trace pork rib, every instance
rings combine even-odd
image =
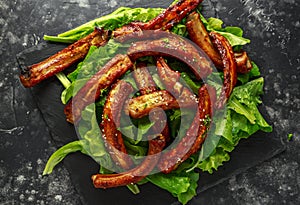
[[[144,95],[152,93],[156,91],[157,91],[157,87],[152,77],[147,68],[145,63],[139,63],[134,71],[134,77],[140,91],[142,95]],[[152,129],[155,134],[159,134],[160,133],[165,137],[167,142],[170,140],[170,134],[169,129],[165,115],[162,110],[154,110],[149,117],[151,121],[155,122],[153,126],[152,125]]]
[[[191,12],[193,13],[189,14],[187,19],[186,26],[190,39],[198,45],[209,57],[213,62],[217,68],[222,70],[223,68],[223,63],[220,55],[216,49],[211,41],[209,34],[200,18],[200,14],[196,12]],[[250,60],[249,57],[245,51],[241,52],[236,52],[234,53],[236,61],[237,61],[237,73],[245,73],[249,72],[252,68],[252,65]]]
[[[25,87],[31,87],[50,77],[51,77],[67,68],[85,57],[89,50],[90,46],[98,46],[96,47],[102,46],[106,43],[110,36],[109,32],[102,29],[96,28],[92,33],[82,39],[78,41],[52,56],[41,62],[30,66],[23,70],[20,76],[20,80]]]
[[[78,92],[73,98],[66,106],[64,110],[68,121],[72,123],[76,123],[81,117],[81,111],[88,105],[96,101],[100,96],[102,90],[107,88],[113,84],[113,83],[130,69],[132,68],[133,64],[127,55],[118,54],[103,67],[90,79],[88,81]]]
[[[134,61],[140,57],[151,56],[170,56],[178,59],[182,61],[188,65],[194,74],[197,79],[203,79],[209,75],[212,71],[212,64],[209,59],[205,56],[203,52],[198,49],[188,41],[180,37],[170,34],[169,37],[164,37],[159,39],[153,40],[140,41],[131,44],[133,45],[129,48],[127,53],[131,60]]]
[[[129,100],[128,104],[129,105],[125,107],[125,112],[130,116],[133,118],[141,118],[148,115],[153,109],[158,108],[165,110],[184,108],[190,108],[195,107],[197,100],[195,96],[194,95],[188,96],[187,92],[183,92],[177,99],[168,92],[169,91],[163,90],[159,90],[161,91],[156,91],[149,94],[143,95]]]
[[[181,163],[187,159],[193,154],[197,152],[200,148],[205,139],[207,131],[209,128],[209,122],[212,116],[212,111],[213,107],[212,102],[215,97],[215,92],[213,88],[205,85],[199,89],[199,102],[197,111],[192,123],[186,134],[183,138],[177,145],[175,148],[164,152],[158,164],[160,171],[167,174],[176,169]]]
[[[219,109],[223,108],[233,89],[235,85],[237,80],[236,63],[236,62],[232,48],[226,38],[219,34],[215,32],[211,32],[210,35],[212,39],[212,41],[214,45],[217,49],[221,57],[223,64],[224,80],[223,85],[220,96],[219,97],[216,103],[216,108]]]
[[[118,129],[120,125],[121,111],[125,102],[129,95],[129,94],[133,92],[133,89],[131,85],[122,80],[120,80],[112,86],[112,88],[106,100],[105,105],[103,110],[102,121],[100,125],[103,134],[102,136],[109,153],[114,162],[125,170],[129,170],[132,166],[133,162],[128,154],[127,156],[127,151],[123,141],[122,134]]]
[[[142,163],[138,166],[126,172],[115,174],[96,174],[92,176],[92,180],[95,188],[109,188],[123,186],[130,184],[137,183],[150,173],[156,165],[160,157],[160,154],[164,147],[166,142],[165,143],[165,139],[166,138],[161,135],[149,141],[148,155],[147,155]]]

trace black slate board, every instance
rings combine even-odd
[[[120,204],[118,203],[127,204],[177,204],[176,199],[172,197],[169,193],[154,186],[149,183],[140,187],[142,192],[137,195],[133,195],[126,187],[103,190],[97,190],[93,188],[90,178],[90,176],[98,171],[98,165],[90,158],[79,153],[69,155],[64,162],[70,173],[71,178],[77,190],[81,196],[84,204]],[[212,175],[205,173],[201,173],[199,183],[198,192],[206,190],[218,184],[232,176],[241,173],[247,169],[256,165],[266,160],[271,158],[285,149],[279,137],[275,136],[275,132],[269,133],[258,132],[246,140],[242,140],[237,147],[231,154],[231,160],[228,162]],[[54,141],[59,146],[77,139],[75,131],[72,125],[66,122],[63,111],[64,107],[60,100],[60,95],[63,89],[63,87],[55,77],[53,77],[31,89],[34,97],[46,123],[48,126]],[[38,62],[46,58],[57,51],[65,47],[65,45],[57,44],[44,43],[24,51],[17,56],[17,60],[20,67]]]

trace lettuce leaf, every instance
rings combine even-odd
[[[228,40],[232,47],[238,46],[242,46],[250,43],[250,40],[246,38],[243,37],[243,31],[241,28],[237,27],[228,26],[224,28],[223,27],[223,21],[219,19],[211,17],[206,20],[204,17],[204,16],[201,15],[201,19],[206,28],[209,32],[212,31],[214,31],[221,34],[222,35]]]
[[[72,153],[80,151],[81,152],[84,154],[87,154],[84,148],[84,144],[83,146],[84,141],[83,141],[77,140],[79,141],[74,141],[67,144],[63,146],[57,150],[52,154],[48,160],[43,172],[43,175],[47,175],[51,174],[55,166],[61,162],[66,156]]]
[[[168,191],[175,197],[177,197],[179,201],[183,204],[185,204],[193,198],[196,194],[196,190],[198,185],[197,183],[199,179],[199,173],[193,172],[189,172],[189,173],[182,171],[184,172],[178,173],[174,172],[169,174],[158,173],[158,174],[147,176],[147,180],[159,187]]]
[[[164,10],[161,8],[137,8],[121,7],[116,10],[110,14],[98,18],[84,24],[78,27],[55,36],[44,35],[44,40],[55,42],[68,43],[72,43],[86,36],[92,32],[95,27],[100,27],[109,30],[113,30],[131,22],[136,21],[146,22],[152,19],[162,12]]]
[[[203,157],[200,151],[199,158],[205,159],[203,161],[199,160],[197,167],[204,171],[211,173],[224,163],[230,159],[229,153],[230,153],[242,138],[247,138],[259,130],[267,132],[272,132],[272,128],[265,120],[258,109],[258,105],[261,104],[260,96],[263,92],[264,79],[261,77],[251,81],[234,89],[228,102],[227,109],[224,118],[214,119],[215,125],[214,133],[210,137],[212,138],[206,140],[202,149],[207,149],[207,146],[214,146],[216,142],[218,143],[212,154],[208,157]],[[206,144],[206,142],[210,144]]]

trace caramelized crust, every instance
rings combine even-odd
[[[173,96],[167,91],[166,90],[162,90],[160,91],[156,91],[152,93],[140,96],[137,97],[130,100],[129,99],[128,106],[125,107],[125,112],[129,114],[132,118],[141,118],[148,115],[152,110],[156,108],[160,108],[164,110],[176,109],[189,107],[190,108],[194,107],[197,102],[196,96],[192,95],[191,94],[190,96],[188,92],[182,92],[182,93],[177,99]]]
[[[133,75],[136,83],[142,95],[151,93],[157,90],[157,87],[152,77],[147,68],[145,63],[139,63],[134,69]]]
[[[190,12],[197,8],[197,6],[203,1],[201,0],[181,0],[176,3],[176,4],[172,5],[169,7],[162,13],[155,18],[144,24],[142,27],[143,30],[152,30],[159,29],[166,30],[170,29],[173,25],[179,22]]]
[[[166,142],[165,143],[165,139],[166,138],[161,135],[149,141],[149,143],[148,154],[140,165],[126,172],[115,174],[96,174],[91,177],[95,188],[109,188],[123,186],[139,182],[141,180],[146,176],[149,175],[156,165],[160,157],[160,154],[164,147]]]
[[[252,68],[253,67],[250,59],[247,53],[248,52],[243,51],[242,52],[234,53],[235,59],[236,59],[237,67],[237,73],[241,73],[244,74],[249,72]]]
[[[141,41],[132,44],[132,45],[128,50],[128,55],[133,62],[140,57],[151,56],[168,56],[176,58],[183,61],[188,65],[194,74],[197,79],[202,79],[208,76],[212,71],[212,65],[209,59],[207,59],[203,52],[202,52],[193,45],[187,41],[179,37],[174,35],[170,35],[169,37],[159,38],[161,39]]]
[[[27,70],[23,71],[20,76],[20,80],[25,87],[31,87],[50,77],[51,77],[60,72],[64,70],[73,64],[84,58],[88,52],[91,45],[99,47],[105,45],[109,37],[109,32],[105,31],[101,29],[95,29],[93,32],[84,38],[78,41],[52,56],[41,62],[27,67]]]
[[[204,85],[199,90],[199,99],[198,108],[196,114],[192,123],[186,134],[183,138],[174,149],[164,152],[158,164],[158,168],[164,173],[169,173],[174,170],[184,161],[199,150],[206,137],[206,134],[209,128],[210,120],[212,116],[212,112],[213,107],[212,103],[214,99],[215,92],[212,88],[208,88],[208,86]]]
[[[157,91],[156,85],[153,79],[146,66],[147,65],[143,63],[139,63],[134,71],[134,77],[140,91],[142,95],[144,95],[152,93],[156,91]],[[168,125],[164,112],[161,110],[154,110],[149,117],[151,121],[156,123],[151,128],[156,135],[160,133],[166,138],[166,142],[170,140],[170,134]]]
[[[160,77],[166,88],[166,89],[174,95],[177,96],[179,96],[182,91],[183,87],[183,85],[179,82],[180,80],[180,73],[172,70],[168,65],[164,59],[165,58],[160,57],[156,59],[156,65],[159,77]]]
[[[96,101],[99,97],[101,93],[101,90],[105,89],[112,85],[113,83],[130,69],[131,69],[133,65],[131,61],[128,56],[119,54],[117,55],[111,60],[92,77],[78,92],[73,98],[66,106],[64,110],[68,121],[72,123],[76,123],[81,117],[81,111],[88,105]]]
[[[219,54],[214,47],[211,41],[208,33],[205,27],[200,18],[200,14],[196,12],[194,12],[189,15],[187,19],[186,26],[190,39],[200,47],[209,57],[217,67],[222,68],[223,66],[222,61]]]
[[[220,95],[216,103],[216,108],[219,109],[223,108],[229,97],[235,85],[237,80],[236,63],[233,51],[231,46],[225,37],[215,32],[211,32],[210,34],[213,43],[217,49],[221,57],[223,64],[224,80],[222,90]]]
[[[202,21],[201,22],[200,14],[195,12],[193,12],[188,16],[186,26],[190,39],[198,45],[209,57],[217,68],[222,70],[223,68],[223,62],[220,55],[216,49],[211,41],[210,37]],[[237,64],[237,73],[245,73],[249,72],[252,68],[252,65],[250,60],[246,52],[244,50],[243,52],[239,52],[235,53],[234,54]]]
[[[127,153],[127,151],[123,141],[122,134],[118,129],[120,125],[121,112],[119,111],[123,110],[123,106],[130,93],[134,92],[132,86],[124,81],[120,80],[113,86],[106,100],[103,112],[102,121],[100,126],[103,134],[102,136],[109,153],[114,162],[125,170],[129,170],[132,166],[133,162]]]

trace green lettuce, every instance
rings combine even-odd
[[[228,26],[224,28],[223,27],[223,21],[219,19],[211,17],[206,20],[201,14],[201,19],[206,28],[209,32],[212,31],[214,31],[222,35],[228,40],[232,47],[238,46],[242,46],[250,43],[250,40],[248,39],[243,37],[243,31],[242,29],[238,27]]]
[[[79,141],[74,141],[67,144],[63,146],[54,152],[50,157],[47,162],[43,172],[43,175],[47,175],[51,174],[55,166],[61,162],[66,156],[72,153],[80,151],[81,152],[84,154],[87,154],[84,147],[86,147],[83,145],[84,141],[77,140]]]
[[[170,192],[173,196],[178,198],[178,202],[179,200],[182,204],[186,204],[189,201],[197,194],[196,191],[198,185],[197,183],[199,179],[199,173],[193,172],[188,172],[190,173],[184,172],[180,173],[172,172],[174,173],[166,174],[160,173],[148,176],[147,177],[146,179],[157,186]]]
[[[103,28],[109,30],[113,30],[134,21],[146,22],[154,18],[164,10],[161,8],[137,8],[121,7],[116,10],[110,14],[98,18],[73,29],[57,35],[58,36],[53,36],[45,35],[44,40],[55,42],[72,43],[86,36],[92,32],[96,27]]]
[[[204,171],[211,173],[224,163],[230,159],[229,154],[231,152],[241,139],[250,137],[253,134],[259,130],[267,132],[272,132],[272,128],[265,120],[259,111],[258,106],[261,102],[260,97],[263,93],[263,87],[264,81],[262,77],[260,77],[242,85],[235,87],[227,104],[227,109],[225,115],[224,115],[218,119],[214,119],[215,127],[214,132],[210,135],[212,141],[208,139],[204,142],[210,142],[212,147],[216,147],[210,155],[209,157],[198,156],[205,160],[198,160],[198,164],[197,167]],[[207,148],[205,143],[202,149]],[[217,146],[214,144],[217,142]]]

